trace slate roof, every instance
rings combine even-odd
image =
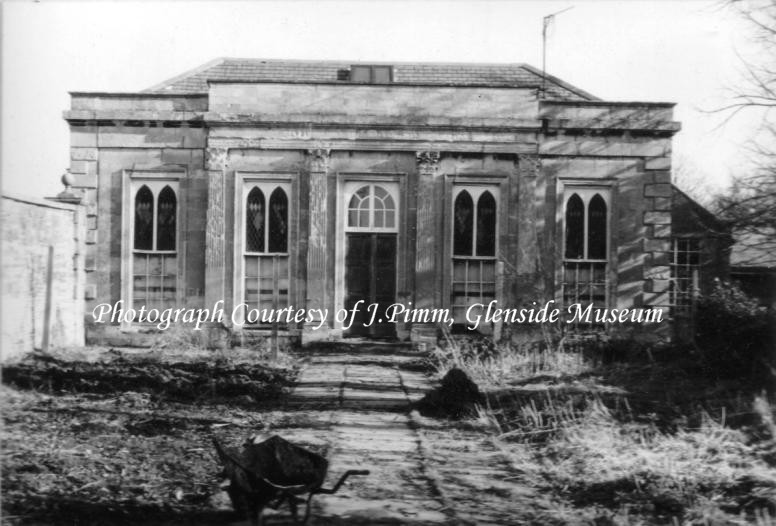
[[[348,80],[340,80],[346,70],[359,62],[284,60],[229,58],[220,58],[147,89],[143,93],[166,93],[175,94],[208,93],[208,81],[324,83],[348,83]],[[541,71],[526,64],[444,63],[391,63],[381,62],[368,65],[393,65],[393,84],[445,86],[471,86],[533,88],[541,87],[542,79]],[[552,99],[569,100],[599,100],[594,96],[551,75],[547,75],[547,97]]]

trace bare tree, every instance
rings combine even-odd
[[[751,38],[758,51],[756,58],[741,58],[744,80],[737,88],[729,103],[715,111],[727,113],[728,120],[745,111],[759,110],[762,115],[761,127],[750,149],[753,157],[753,166],[749,172],[734,179],[729,191],[715,199],[714,207],[720,218],[729,222],[738,245],[737,253],[740,263],[761,264],[776,264],[776,121],[773,110],[776,106],[776,0],[757,1],[731,0],[725,6],[742,19],[750,29]]]
[[[704,172],[699,169],[689,157],[675,154],[672,160],[672,183],[678,188],[701,205],[708,208],[715,204],[713,201],[715,192],[713,188],[709,183]]]

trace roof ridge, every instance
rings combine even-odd
[[[532,66],[524,63],[521,67],[526,70],[540,77],[540,79],[543,77],[555,84],[590,100],[596,101],[603,100],[588,92],[569,83],[557,77]]]
[[[318,59],[313,60],[303,59],[258,58],[220,57],[143,90],[142,93],[164,92],[173,89],[176,83],[184,82],[189,79],[208,77],[207,71],[222,66],[228,68],[233,67],[257,65],[261,64],[269,66],[275,65],[282,66],[303,65],[337,67],[346,67],[352,65],[386,65],[398,67],[443,68],[448,67],[479,68],[481,74],[490,75],[514,75],[519,70],[528,75],[535,77],[537,86],[541,85],[543,79],[560,89],[586,100],[597,101],[602,100],[589,93],[550,74],[545,74],[540,70],[526,63],[520,62],[431,62],[377,61]],[[477,75],[477,71],[472,71],[464,75],[468,80],[471,74]],[[414,74],[432,74],[434,71],[428,72],[419,71]],[[505,68],[511,70],[506,72],[498,71]],[[518,79],[516,85],[521,84]]]
[[[436,61],[402,61],[380,60],[363,60],[341,59],[294,59],[272,58],[240,57],[221,57],[225,61],[246,61],[262,63],[262,62],[293,63],[340,64],[389,65],[427,65],[432,66],[436,65],[441,66],[449,65],[468,66],[475,66],[496,67],[500,66],[523,67],[528,64],[520,62],[458,62]]]
[[[173,77],[167,79],[157,84],[143,90],[140,92],[152,92],[162,90],[166,87],[173,84],[178,81],[204,71],[213,67],[221,64],[229,58],[226,57],[218,57],[198,66]]]

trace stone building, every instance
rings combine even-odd
[[[673,186],[672,209],[672,234],[671,251],[669,258],[671,273],[670,291],[671,319],[673,323],[673,332],[679,341],[694,339],[696,316],[696,307],[699,296],[711,293],[716,279],[726,279],[730,277],[730,256],[733,240],[729,227],[689,196],[677,188]]]
[[[210,307],[223,299],[225,328],[237,340],[268,333],[269,325],[230,318],[232,310],[286,307],[329,310],[324,321],[317,315],[275,327],[282,335],[304,340],[354,335],[421,340],[436,335],[436,324],[422,316],[366,326],[360,318],[349,328],[333,314],[357,303],[386,305],[397,302],[419,309],[448,309],[457,327],[465,325],[468,306],[498,300],[501,307],[528,307],[553,299],[559,307],[578,302],[610,308],[670,307],[672,236],[671,138],[681,127],[672,120],[672,103],[606,101],[524,64],[361,63],[243,59],[219,59],[145,90],[131,93],[71,93],[71,107],[63,114],[71,129],[71,170],[83,192],[88,215],[86,309],[88,321],[95,305],[123,300],[125,308]],[[151,330],[146,324],[120,322],[88,325],[90,341],[127,341]],[[648,327],[611,324],[610,329],[665,333],[671,322]]]

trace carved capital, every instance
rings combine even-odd
[[[518,173],[522,176],[534,177],[540,174],[541,168],[541,160],[537,154],[517,154],[517,167]]]
[[[206,158],[207,168],[210,170],[224,170],[227,168],[228,160],[228,148],[221,148],[218,147],[214,148],[206,148]]]
[[[322,148],[307,149],[310,166],[310,170],[316,172],[326,172],[329,164],[331,149]]]
[[[416,160],[419,170],[425,172],[430,172],[435,170],[438,166],[440,158],[440,151],[418,151],[416,154]]]

